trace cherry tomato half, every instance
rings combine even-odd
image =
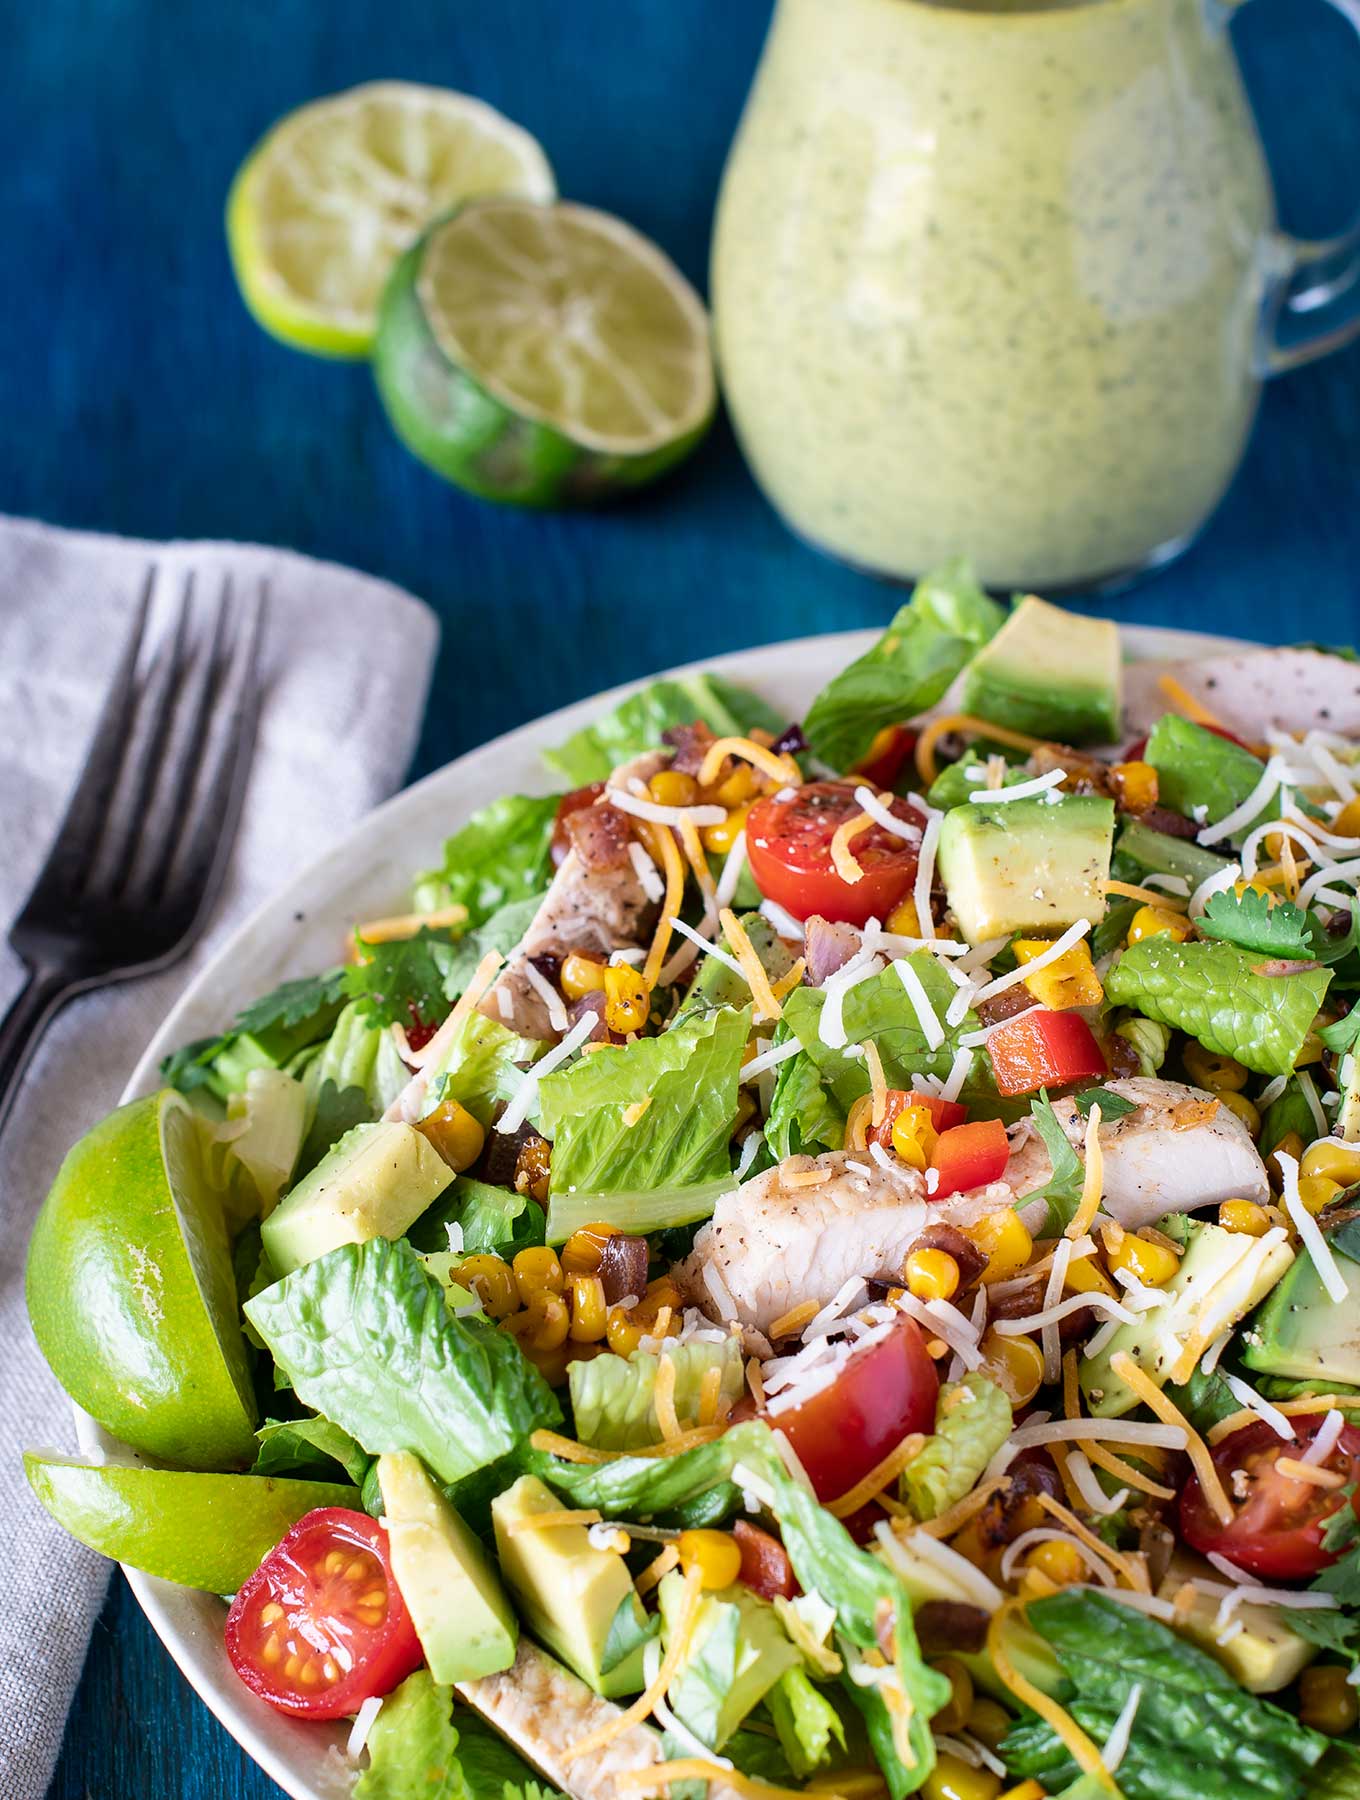
[[[1037,1092],[1040,1088],[1063,1086],[1079,1080],[1104,1078],[1108,1072],[1104,1054],[1087,1021],[1076,1011],[1035,1010],[1004,1022],[991,1031],[986,1042],[1000,1094],[1011,1097]]]
[[[933,1431],[939,1387],[938,1372],[926,1348],[924,1336],[913,1320],[903,1317],[889,1336],[850,1356],[838,1377],[799,1405],[760,1413],[769,1425],[786,1433],[820,1500],[827,1501],[843,1495],[869,1474],[908,1433]],[[733,1409],[733,1422],[756,1412],[749,1401]]]
[[[857,766],[854,772],[877,790],[893,790],[905,765],[914,752],[919,733],[906,725],[897,724],[885,727],[876,735],[865,758]]]
[[[238,1676],[259,1696],[285,1713],[319,1720],[353,1715],[365,1699],[390,1692],[422,1662],[421,1645],[391,1571],[386,1530],[368,1515],[342,1508],[321,1508],[306,1514],[280,1541],[236,1595],[225,1622],[225,1646]]]
[[[850,847],[863,872],[860,881],[849,883],[836,870],[829,855],[832,838],[842,823],[863,811],[854,797],[854,782],[826,781],[806,784],[787,799],[765,798],[754,803],[746,823],[746,849],[751,872],[762,894],[801,920],[817,913],[830,920],[863,926],[871,916],[883,920],[911,892],[917,872],[919,837],[904,841],[877,823],[853,839]],[[897,798],[890,803],[893,816],[921,830],[925,821],[908,800]]]
[[[938,1174],[937,1183],[929,1198],[935,1201],[1000,1180],[1004,1176],[1009,1158],[1009,1142],[1004,1125],[998,1120],[985,1120],[959,1126],[942,1132],[937,1139],[931,1161]]]
[[[732,1532],[741,1551],[742,1558],[739,1580],[763,1598],[771,1600],[778,1596],[793,1599],[799,1591],[788,1554],[777,1537],[744,1519],[736,1519],[732,1526]]]
[[[1323,1522],[1348,1502],[1345,1493],[1292,1478],[1275,1467],[1281,1457],[1300,1459],[1321,1428],[1325,1414],[1292,1418],[1295,1440],[1282,1440],[1266,1420],[1247,1425],[1227,1437],[1212,1450],[1214,1464],[1235,1507],[1232,1521],[1224,1526],[1206,1501],[1198,1477],[1192,1475],[1180,1493],[1180,1530],[1187,1544],[1201,1553],[1215,1552],[1245,1571],[1272,1580],[1308,1579],[1337,1559],[1323,1547]],[[1350,1483],[1360,1477],[1360,1427],[1347,1425],[1321,1466],[1343,1474]],[[1360,1495],[1350,1501],[1360,1515]]]

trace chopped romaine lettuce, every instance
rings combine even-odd
[[[844,1751],[846,1744],[845,1723],[826,1692],[812,1682],[804,1666],[798,1666],[785,1672],[767,1695],[766,1702],[783,1751],[792,1772],[801,1780],[831,1762],[833,1742]]]
[[[1160,935],[1127,947],[1110,969],[1105,980],[1106,998],[1197,1038],[1206,1047],[1267,1075],[1290,1075],[1331,981],[1328,970],[1304,968],[1275,976],[1258,972],[1262,960],[1225,943],[1178,942]]]
[[[308,1059],[301,1078],[310,1098],[316,1099],[328,1081],[340,1092],[361,1089],[370,1107],[369,1117],[379,1117],[410,1078],[392,1035],[359,1001],[351,1001],[341,1013],[329,1038],[316,1055]]]
[[[935,704],[976,652],[995,635],[1007,617],[1006,609],[983,593],[966,561],[953,562],[919,580],[908,603],[900,608],[876,646],[834,677],[815,699],[804,722],[811,752],[840,772],[851,768],[865,757],[879,730],[911,719]]]
[[[705,1217],[731,1178],[730,1137],[737,1118],[740,1064],[750,1025],[750,1009],[725,1007],[688,1018],[659,1036],[601,1050],[543,1078],[539,1092],[541,1130],[553,1143],[547,1240],[557,1244],[583,1225],[603,1218],[622,1229],[647,1232]]]
[[[475,1010],[466,1015],[429,1072],[425,1104],[427,1114],[446,1100],[457,1100],[487,1128],[497,1103],[510,1100],[518,1090],[526,1068],[542,1054],[545,1044],[517,1036],[500,1023]]]
[[[798,1154],[812,1154],[842,1148],[847,1112],[840,1107],[824,1081],[818,1065],[804,1049],[776,1065],[774,1091],[764,1131],[772,1155],[779,1159]],[[788,1041],[791,1035],[787,1023],[782,1020],[775,1033],[775,1046]]]
[[[712,1750],[720,1752],[731,1735],[783,1676],[801,1666],[801,1654],[788,1638],[773,1607],[741,1583],[703,1596],[687,1654],[683,1657],[667,1691],[667,1703],[683,1725]],[[664,1578],[658,1591],[663,1633],[668,1649],[676,1628],[684,1590],[684,1579],[675,1571]]]
[[[997,1383],[979,1371],[943,1386],[938,1397],[935,1430],[920,1453],[908,1463],[901,1476],[901,1497],[920,1521],[938,1517],[972,1489],[994,1455],[1009,1438],[1013,1421],[1011,1403]]]
[[[1140,1075],[1146,1078],[1157,1075],[1166,1059],[1172,1035],[1169,1027],[1155,1020],[1143,1018],[1135,1014],[1125,1014],[1115,1026],[1114,1033],[1128,1043],[1138,1057]]]
[[[354,1800],[565,1800],[565,1796],[543,1785],[507,1742],[468,1708],[460,1708],[453,1722],[453,1689],[437,1685],[428,1671],[422,1667],[385,1698],[366,1738],[369,1764],[353,1788]]]
[[[355,1486],[362,1486],[372,1459],[347,1433],[327,1419],[310,1415],[294,1420],[267,1420],[256,1433],[260,1446],[251,1473],[268,1476],[303,1476],[326,1480],[340,1480],[339,1469]]]
[[[607,1450],[630,1450],[655,1445],[663,1439],[653,1401],[659,1356],[638,1349],[626,1358],[612,1353],[570,1363],[568,1374],[573,1416],[579,1441]],[[717,1343],[697,1339],[678,1344],[664,1352],[675,1369],[674,1408],[681,1422],[696,1423],[703,1381],[710,1368],[721,1371],[720,1395],[732,1405],[744,1392],[744,1365],[740,1337],[727,1336]]]
[[[559,798],[513,795],[500,799],[479,810],[459,831],[445,841],[443,868],[417,877],[413,895],[414,911],[433,912],[458,903],[467,909],[466,929],[478,928],[508,903],[540,895],[552,875],[549,847]]]
[[[204,1124],[209,1174],[222,1193],[224,1208],[233,1224],[266,1217],[292,1176],[303,1142],[308,1100],[301,1083],[281,1070],[259,1068],[250,1070],[242,1089],[229,1097],[225,1122]]]
[[[714,675],[700,674],[656,681],[623,700],[614,710],[543,756],[549,768],[573,787],[607,779],[612,770],[648,750],[660,747],[665,730],[698,721],[707,724],[717,736],[748,735],[754,727],[778,734],[786,722],[753,692]]]
[[[248,1302],[245,1312],[304,1404],[338,1424],[371,1454],[404,1449],[418,1455],[442,1481],[453,1482],[519,1447],[534,1429],[559,1423],[562,1413],[548,1386],[511,1337],[482,1319],[452,1317],[440,1289],[407,1243],[375,1238],[365,1243],[344,1245],[301,1267]]]
[[[1157,771],[1160,803],[1188,817],[1215,824],[1247,801],[1264,773],[1265,764],[1248,749],[1178,715],[1168,713],[1159,720],[1149,736],[1144,758]],[[1239,841],[1254,825],[1279,816],[1278,794],[1236,834]]]
[[[417,1251],[440,1251],[450,1248],[448,1227],[455,1224],[461,1231],[462,1252],[467,1255],[490,1253],[509,1261],[521,1250],[544,1243],[544,1213],[529,1196],[462,1175],[413,1226],[407,1237]]]

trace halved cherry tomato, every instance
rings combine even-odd
[[[1033,1093],[1044,1087],[1062,1086],[1079,1080],[1105,1077],[1108,1072],[1105,1057],[1088,1023],[1078,1012],[1043,1009],[1030,1012],[993,1028],[987,1039],[987,1049],[991,1059],[999,1092],[1009,1097]]]
[[[1004,1125],[998,1120],[986,1120],[958,1126],[942,1132],[937,1139],[931,1163],[938,1173],[938,1182],[928,1198],[938,1201],[950,1195],[1000,1180],[1004,1174],[1009,1158],[1009,1143]]]
[[[321,1508],[308,1513],[290,1530],[238,1592],[227,1615],[224,1643],[237,1675],[257,1694],[282,1712],[315,1719],[332,1719],[354,1714],[364,1699],[387,1694],[423,1661],[415,1629],[391,1571],[386,1530],[367,1514],[340,1508]]]
[[[805,1469],[819,1500],[839,1498],[875,1468],[909,1433],[933,1431],[940,1382],[920,1328],[904,1316],[888,1337],[850,1355],[840,1375],[800,1404],[759,1414],[774,1428],[784,1431]],[[756,1410],[748,1400],[733,1409],[732,1421],[752,1416]]]
[[[903,768],[914,752],[919,733],[904,724],[896,724],[885,728],[877,734],[866,757],[853,771],[875,789],[891,791],[896,785]]]
[[[1348,1496],[1344,1489],[1323,1488],[1280,1472],[1276,1466],[1281,1457],[1300,1459],[1319,1431],[1325,1414],[1293,1417],[1294,1440],[1282,1440],[1265,1420],[1242,1427],[1212,1449],[1213,1462],[1234,1505],[1233,1521],[1224,1526],[1205,1499],[1198,1476],[1191,1475],[1180,1495],[1180,1530],[1187,1544],[1204,1554],[1215,1552],[1247,1572],[1275,1581],[1308,1579],[1338,1559],[1323,1547],[1323,1523],[1349,1502],[1360,1516],[1360,1495]],[[1347,1425],[1321,1466],[1342,1474],[1352,1485],[1360,1476],[1360,1427]],[[1245,1499],[1237,1492],[1245,1484]]]
[[[881,1125],[870,1127],[868,1137],[886,1149],[891,1149],[892,1127],[896,1119],[907,1105],[912,1104],[925,1108],[930,1114],[935,1132],[942,1133],[961,1125],[967,1117],[967,1108],[961,1103],[948,1101],[934,1095],[891,1089],[887,1091],[885,1115]]]
[[[596,782],[582,786],[563,795],[559,801],[550,842],[550,855],[554,868],[559,867],[571,848],[571,840],[566,827],[566,819],[572,813],[593,805],[605,789],[605,782]]]
[[[793,1599],[799,1590],[787,1552],[778,1538],[745,1520],[737,1519],[731,1528],[742,1555],[739,1580],[763,1598],[771,1600],[777,1596]]]
[[[1143,761],[1149,738],[1145,735],[1134,741],[1122,754],[1120,761]],[[1226,728],[1207,724],[1203,728],[1212,732],[1221,738],[1233,743],[1255,755],[1254,747]]]
[[[746,823],[746,849],[751,872],[762,894],[801,920],[817,913],[830,920],[863,926],[871,916],[883,920],[911,892],[917,872],[919,837],[904,841],[876,823],[852,840],[851,849],[864,874],[858,882],[847,882],[836,870],[830,859],[830,843],[839,826],[862,811],[854,796],[855,782],[826,781],[806,784],[787,799],[765,798],[754,803]],[[921,830],[925,820],[909,801],[897,797],[891,803],[892,815]]]

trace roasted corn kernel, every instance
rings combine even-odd
[[[514,1179],[515,1190],[522,1194],[527,1194],[541,1205],[547,1203],[551,1168],[551,1146],[541,1137],[532,1137],[522,1145],[517,1155]]]
[[[606,965],[579,953],[571,953],[562,961],[559,982],[561,989],[567,999],[576,1000],[606,987]]]
[[[994,1750],[1009,1732],[1013,1723],[1012,1716],[1001,1704],[987,1696],[983,1695],[975,1698],[967,1719],[967,1728],[969,1733]]]
[[[1024,985],[1037,1001],[1053,1010],[1099,1005],[1104,997],[1103,987],[1093,965],[1089,945],[1083,940],[1034,974],[1025,978]],[[1052,949],[1052,941],[1041,939],[1014,939],[1011,946],[1020,965],[1029,964]]]
[[[694,804],[698,795],[698,786],[693,776],[667,767],[654,775],[648,785],[650,796],[657,804],[672,807],[687,807]]]
[[[512,1266],[516,1283],[521,1299],[525,1305],[540,1294],[546,1292],[562,1294],[565,1283],[564,1273],[556,1252],[549,1247],[540,1246],[523,1249],[514,1257]]]
[[[606,1321],[606,1341],[610,1350],[621,1356],[628,1356],[638,1348],[644,1333],[642,1326],[636,1322],[633,1315],[637,1309],[615,1305],[609,1309]]]
[[[622,1034],[639,1031],[646,1025],[650,1009],[650,991],[639,970],[620,963],[605,970],[604,987],[606,998],[605,1019],[610,1030]]]
[[[485,1130],[475,1117],[456,1100],[446,1099],[420,1121],[417,1127],[451,1168],[460,1172],[472,1166],[481,1154],[485,1141]]]
[[[903,1268],[903,1277],[909,1292],[919,1299],[948,1301],[958,1291],[960,1272],[957,1261],[946,1252],[935,1248],[924,1248],[913,1251],[907,1256]]]
[[[1023,1405],[1033,1398],[1042,1382],[1044,1367],[1043,1353],[1038,1343],[1027,1335],[1003,1336],[989,1329],[984,1335],[979,1347],[985,1371],[991,1375],[1015,1405]]]
[[[1210,1092],[1221,1095],[1226,1091],[1238,1092],[1245,1087],[1250,1073],[1246,1067],[1232,1058],[1210,1050],[1194,1041],[1187,1043],[1183,1053],[1184,1066],[1193,1083]]]
[[[1360,1182],[1360,1145],[1345,1143],[1336,1139],[1323,1139],[1309,1146],[1301,1159],[1301,1174],[1306,1177],[1325,1177],[1347,1187]]]
[[[750,808],[749,804],[742,804],[731,809],[724,820],[720,823],[705,827],[701,834],[703,844],[706,849],[718,854],[725,854],[731,851],[737,838],[744,829]]]
[[[601,1280],[595,1275],[577,1275],[572,1277],[570,1286],[571,1340],[580,1343],[599,1341],[605,1337],[608,1310]]]
[[[1064,1285],[1068,1292],[1085,1293],[1099,1292],[1112,1299],[1117,1298],[1118,1290],[1095,1256],[1073,1257],[1068,1266]]]
[[[567,1340],[570,1322],[567,1304],[561,1294],[544,1289],[537,1291],[521,1311],[510,1316],[505,1322],[505,1328],[513,1334],[527,1350],[548,1351],[559,1349]]]
[[[698,1570],[704,1590],[717,1590],[728,1587],[737,1580],[742,1565],[742,1551],[731,1533],[714,1529],[698,1528],[682,1531],[676,1543],[682,1573]]]
[[[1155,768],[1145,761],[1136,760],[1116,763],[1111,771],[1120,808],[1130,812],[1142,812],[1157,804],[1159,792],[1158,774]]]
[[[1238,1198],[1225,1201],[1218,1208],[1218,1222],[1221,1227],[1231,1232],[1260,1238],[1271,1229],[1271,1218],[1265,1207],[1244,1199]]]
[[[1324,1176],[1306,1176],[1299,1179],[1299,1197],[1306,1210],[1315,1215],[1321,1212],[1345,1191],[1341,1184]]]
[[[1074,1543],[1054,1539],[1035,1544],[1026,1555],[1026,1567],[1041,1573],[1060,1587],[1069,1585],[1082,1579],[1086,1572],[1084,1559]]]
[[[892,1147],[899,1159],[910,1168],[923,1172],[930,1164],[938,1136],[930,1109],[910,1101],[894,1118],[891,1129]]]
[[[611,1225],[597,1222],[583,1227],[568,1238],[560,1253],[560,1261],[565,1274],[571,1276],[596,1273],[600,1266],[604,1245],[617,1229]]]
[[[1028,1778],[1013,1787],[1005,1790],[997,1800],[1047,1800],[1047,1792],[1035,1778]]]
[[[1185,942],[1191,937],[1192,929],[1186,916],[1164,907],[1146,905],[1140,907],[1133,915],[1127,931],[1126,942],[1131,945],[1155,936],[1167,935],[1177,942]]]
[[[1147,1286],[1163,1287],[1179,1270],[1179,1259],[1173,1250],[1164,1245],[1152,1242],[1131,1232],[1126,1232],[1117,1248],[1106,1253],[1110,1268],[1122,1270]]]
[[[519,1308],[521,1296],[512,1269],[500,1257],[490,1254],[477,1254],[464,1259],[454,1271],[456,1280],[475,1293],[488,1317],[497,1320],[504,1319]]]
[[[920,918],[914,899],[909,897],[898,903],[887,916],[885,928],[889,933],[911,937],[920,937]]]
[[[1215,1096],[1223,1106],[1241,1120],[1253,1138],[1258,1137],[1261,1127],[1261,1115],[1256,1105],[1242,1093],[1220,1089]]]
[[[1360,1718],[1360,1702],[1355,1688],[1347,1682],[1345,1670],[1338,1665],[1306,1667],[1299,1679],[1300,1723],[1328,1735],[1341,1735],[1353,1730]]]
[[[1282,1182],[1280,1167],[1276,1159],[1278,1154],[1284,1154],[1300,1162],[1305,1148],[1301,1135],[1296,1131],[1286,1131],[1274,1147],[1266,1160],[1272,1181],[1277,1188]]]
[[[737,808],[753,800],[759,791],[760,779],[755,769],[749,763],[737,762],[726,776],[712,791],[712,801],[729,808]]]
[[[1005,1279],[1014,1275],[1028,1263],[1033,1251],[1033,1239],[1025,1224],[1013,1210],[1006,1208],[983,1216],[965,1229],[965,1234],[989,1260],[981,1278],[988,1283]]]
[[[1001,1780],[987,1769],[971,1766],[950,1752],[941,1752],[932,1771],[919,1790],[923,1800],[996,1800],[1001,1788]]]

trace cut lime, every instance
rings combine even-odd
[[[219,1198],[204,1174],[199,1128],[187,1103],[171,1089],[121,1107],[86,1134],[69,1152],[39,1214],[28,1252],[26,1287],[30,1318],[40,1349],[69,1395],[108,1430],[139,1451],[193,1468],[236,1467],[253,1459],[255,1407],[241,1330],[227,1234]]]
[[[320,354],[360,357],[371,349],[379,298],[395,262],[433,218],[472,198],[505,194],[549,202],[556,192],[552,171],[536,140],[483,102],[448,90],[400,82],[380,82],[315,101],[285,116],[256,146],[234,179],[227,206],[228,244],[238,282],[251,312],[266,329],[286,342]]]
[[[649,481],[689,453],[713,417],[716,392],[705,309],[691,285],[653,244],[610,215],[576,205],[535,206],[513,199],[472,204],[434,226],[399,262],[383,300],[374,363],[376,380],[395,429],[415,454],[447,479],[481,497],[536,506],[591,501]]]
[[[100,1553],[150,1574],[210,1593],[234,1594],[293,1523],[319,1506],[358,1508],[358,1491],[349,1485],[249,1475],[206,1474],[112,1465],[90,1465],[62,1456],[27,1452],[23,1459],[30,1484],[43,1506],[73,1537]]]

